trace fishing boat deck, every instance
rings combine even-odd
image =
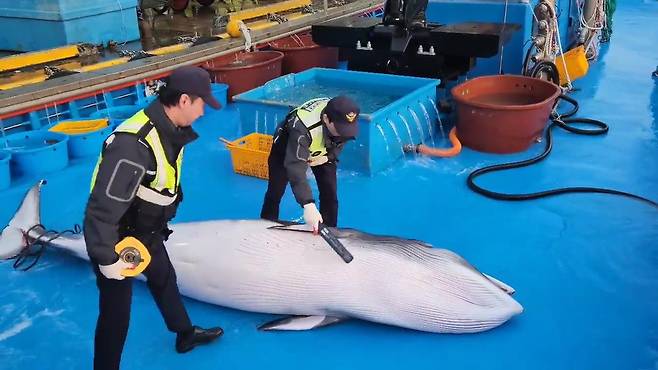
[[[543,142],[523,153],[511,155],[484,154],[466,149],[452,160],[411,157],[371,177],[345,171],[339,171],[340,225],[370,232],[419,239],[460,254],[477,268],[513,286],[525,311],[499,328],[479,334],[457,335],[430,334],[355,320],[314,331],[282,333],[259,333],[256,326],[272,319],[272,315],[243,312],[185,299],[192,321],[203,326],[222,325],[226,332],[220,342],[179,356],[174,350],[174,336],[167,331],[144,283],[135,283],[130,330],[123,356],[123,369],[225,369],[248,368],[291,369],[375,368],[380,369],[650,369],[658,366],[658,222],[657,209],[629,198],[594,194],[565,195],[526,202],[504,202],[487,199],[468,190],[465,179],[472,170],[490,164],[528,158],[543,150]],[[658,201],[658,81],[650,76],[657,66],[658,2],[637,0],[618,3],[612,39],[572,94],[580,103],[579,117],[602,119],[611,127],[608,135],[587,137],[555,130],[553,151],[548,159],[531,167],[483,176],[478,183],[495,190],[514,193],[568,186],[596,186],[624,190]],[[14,271],[10,262],[0,263],[0,355],[3,369],[90,369],[98,298],[94,276],[88,263],[49,249],[38,264],[28,272]],[[233,173],[229,153],[217,138],[238,138],[238,114],[232,104],[219,112],[209,111],[195,126],[202,137],[188,149],[184,174],[185,200],[175,221],[257,218],[267,182]],[[81,223],[94,159],[76,161],[63,171],[47,176],[48,184],[43,190],[43,224],[60,231]],[[20,179],[0,194],[0,224],[8,221],[34,179]],[[299,219],[301,212],[288,190],[282,205],[282,219]]]

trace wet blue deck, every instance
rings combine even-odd
[[[260,333],[255,328],[271,316],[234,311],[186,299],[193,322],[203,325],[221,324],[227,332],[220,342],[180,356],[173,351],[173,335],[168,333],[144,284],[136,283],[130,331],[124,354],[123,369],[354,368],[402,369],[656,369],[658,363],[658,211],[634,200],[602,195],[571,195],[520,203],[491,201],[467,190],[465,178],[474,167],[528,157],[542,149],[538,144],[525,154],[505,156],[488,155],[466,150],[455,159],[411,159],[371,178],[340,172],[341,225],[373,232],[412,237],[454,250],[482,270],[517,288],[516,298],[526,311],[498,329],[475,335],[437,335],[354,321],[311,332]],[[582,89],[573,95],[582,102],[579,115],[607,121],[611,132],[603,137],[584,137],[556,131],[554,150],[548,160],[529,168],[484,177],[480,183],[501,191],[523,192],[570,185],[589,185],[615,188],[658,200],[658,82],[649,76],[658,63],[658,26],[658,2],[620,1],[615,15],[613,40],[587,77],[575,84]],[[9,263],[0,263],[0,369],[90,369],[97,304],[97,292],[89,264],[50,250],[36,268],[26,273],[14,272]],[[187,195],[177,221],[257,217],[266,184],[260,180],[232,174],[228,152],[217,141],[218,136],[235,137],[237,113],[230,110],[208,115],[195,126],[203,137],[188,150],[184,180]],[[61,174],[51,175],[43,193],[44,224],[60,230],[81,221],[92,160],[76,163]],[[24,182],[0,194],[0,223],[7,222],[29,184]],[[288,192],[281,216],[291,219],[301,215]]]

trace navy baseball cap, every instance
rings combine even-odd
[[[345,137],[355,137],[359,134],[358,117],[360,112],[360,108],[353,100],[346,96],[341,95],[333,98],[328,102],[325,108],[325,114],[327,114],[329,121],[333,123],[340,136]]]
[[[194,66],[185,66],[175,69],[169,77],[167,84],[168,88],[187,94],[198,96],[207,104],[214,109],[220,109],[221,105],[212,94],[211,89],[211,79],[209,74],[205,69]]]

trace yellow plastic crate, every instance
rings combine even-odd
[[[236,173],[265,179],[269,179],[268,162],[268,158],[272,145],[273,137],[270,135],[253,133],[233,141],[221,139],[226,145],[230,152],[234,171]]]
[[[83,120],[75,121],[64,121],[53,126],[49,131],[54,132],[61,133],[69,135],[75,135],[84,134],[92,132],[97,131],[108,126],[108,119],[104,118],[102,119]]]

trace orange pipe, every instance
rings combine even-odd
[[[416,148],[416,152],[424,155],[440,157],[451,157],[455,156],[461,152],[462,146],[456,134],[456,127],[453,127],[449,134],[449,139],[453,146],[448,149],[440,149],[427,146],[423,144],[419,144]]]

